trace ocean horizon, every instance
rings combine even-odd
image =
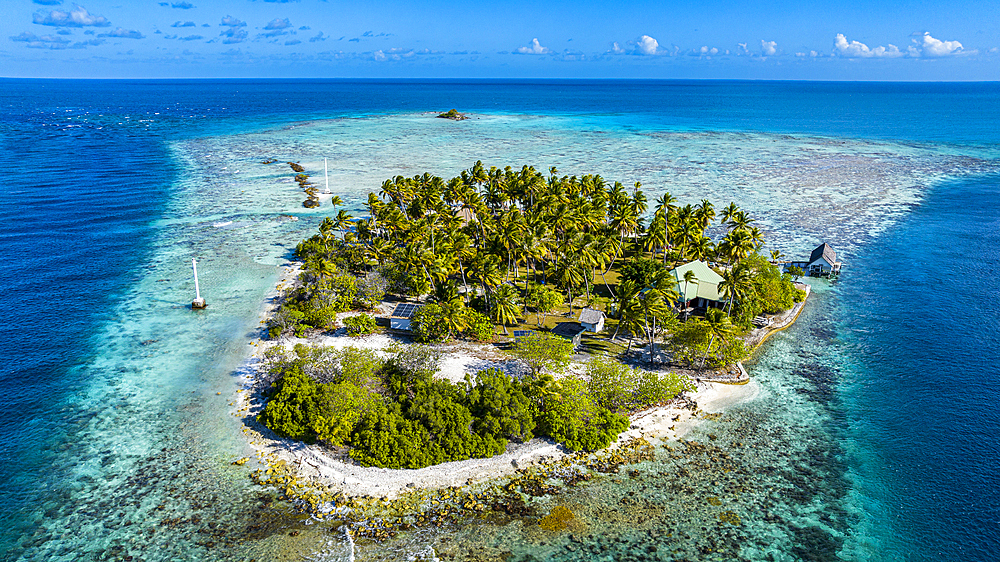
[[[1000,83],[928,83],[678,80],[368,80],[252,79],[118,80],[0,79],[0,121],[2,309],[11,317],[9,336],[0,340],[0,368],[7,391],[0,399],[0,459],[3,463],[0,550],[8,560],[256,560],[534,559],[627,558],[656,560],[721,559],[712,546],[725,544],[743,560],[826,560],[990,561],[1000,557],[1000,408],[997,404],[1000,340],[997,269],[1000,253]],[[527,520],[497,524],[485,521],[402,534],[385,542],[358,542],[352,555],[342,535],[273,501],[234,460],[252,454],[232,404],[254,340],[260,338],[259,314],[299,240],[312,234],[331,206],[307,210],[286,166],[261,164],[265,158],[299,162],[315,177],[329,160],[331,189],[353,215],[365,214],[366,195],[392,176],[424,173],[452,177],[481,159],[486,166],[558,167],[560,175],[600,174],[609,182],[641,183],[650,200],[668,191],[682,203],[733,201],[756,218],[772,250],[803,259],[818,243],[831,243],[845,264],[840,280],[809,280],[814,294],[794,327],[773,336],[747,364],[755,391],[689,436],[709,451],[679,460],[665,453],[636,466],[637,478],[608,478],[575,487],[559,497],[588,525],[581,537],[541,536]],[[197,258],[206,311],[192,312],[191,258]],[[452,107],[473,117],[460,123],[433,117]],[[712,454],[732,459],[726,471],[707,468]],[[736,514],[738,524],[720,524],[719,509]],[[621,500],[638,496],[646,499],[640,509]]]

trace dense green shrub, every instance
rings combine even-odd
[[[374,393],[351,382],[343,382],[323,385],[319,385],[316,400],[320,410],[316,418],[311,421],[311,428],[318,439],[325,441],[331,445],[338,446],[346,444],[356,426],[364,415],[382,403],[381,397]]]
[[[376,308],[385,296],[390,285],[389,280],[378,271],[368,273],[357,281],[357,292],[355,298],[355,304],[360,308],[368,310],[372,310]]]
[[[495,337],[496,327],[488,316],[470,308],[465,309],[465,320],[466,326],[464,332],[467,338],[482,342],[494,341]]]
[[[443,307],[437,304],[431,303],[419,308],[412,316],[410,327],[412,333],[415,340],[422,343],[436,343],[445,341],[448,337],[449,331],[445,318],[445,311]]]
[[[407,468],[411,469],[420,468],[434,464],[433,460],[430,456],[430,436],[425,428],[417,421],[408,419],[402,414],[399,404],[392,403],[379,405],[364,414],[351,435],[351,448],[349,455],[363,466],[375,466],[394,469]]]
[[[300,367],[296,365],[275,383],[274,391],[258,420],[280,435],[299,440],[310,441],[315,440],[315,433],[312,427],[313,423],[321,417],[322,411],[317,385],[310,377],[303,373]]]
[[[675,373],[660,374],[631,368],[616,361],[603,359],[598,357],[591,360],[588,365],[588,390],[596,403],[613,411],[621,412],[638,410],[667,402],[685,390],[694,390],[689,378]]]
[[[533,375],[537,376],[542,370],[546,370],[557,373],[561,373],[567,365],[573,349],[572,342],[564,338],[545,332],[534,332],[534,333],[517,338],[510,353],[529,367]]]
[[[476,373],[474,381],[466,374],[466,402],[471,413],[474,417],[473,428],[477,433],[491,436],[498,441],[508,439],[523,442],[531,439],[535,424],[530,400],[525,394],[521,383],[496,368]]]
[[[453,461],[489,457],[503,452],[507,441],[494,439],[492,435],[483,435],[471,432],[472,416],[468,408],[461,404],[462,396],[460,389],[448,381],[442,380],[434,380],[418,387],[412,398],[407,401],[406,413],[408,418],[419,421],[428,431],[432,439],[430,455],[434,464]]]
[[[350,336],[362,336],[371,334],[375,332],[377,328],[377,324],[375,318],[367,314],[361,314],[349,317],[342,320]]]
[[[662,278],[667,271],[666,267],[661,261],[648,258],[640,258],[628,261],[622,265],[619,271],[621,281],[630,281],[637,287],[641,289],[648,287],[655,286],[658,280]]]
[[[545,397],[542,412],[538,418],[538,433],[548,436],[561,443],[570,451],[592,451],[605,448],[616,440],[619,434],[627,429],[629,424],[628,418],[596,404],[586,389],[586,384],[581,380],[574,377],[566,377],[560,381],[558,394]]]
[[[680,363],[693,363],[701,360],[708,348],[711,338],[711,330],[708,324],[702,318],[692,318],[676,327],[671,336],[668,344],[673,360]]]

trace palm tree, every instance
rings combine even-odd
[[[739,210],[738,206],[732,201],[728,206],[723,209],[720,215],[720,219],[722,223],[729,223],[733,217]]]
[[[669,308],[665,302],[662,294],[658,289],[652,288],[647,288],[639,292],[638,299],[642,309],[644,322],[644,328],[649,341],[650,364],[655,363],[655,342],[656,318],[665,316],[669,312]]]
[[[624,311],[634,303],[638,295],[639,291],[634,282],[628,279],[622,279],[617,286],[614,295],[615,303],[621,319],[624,319]],[[621,328],[625,327],[620,319],[617,328],[612,337],[612,341],[616,338]]]
[[[733,334],[734,329],[729,316],[719,309],[709,309],[706,313],[705,320],[710,330],[711,338],[699,368],[703,368],[708,355],[711,351],[712,345],[717,337],[723,340],[724,343],[728,343],[727,336]]]
[[[695,210],[695,216],[699,222],[702,232],[712,223],[716,215],[714,207],[710,201],[704,198]]]
[[[728,300],[726,314],[730,312],[734,301],[743,300],[752,288],[752,275],[748,268],[739,266],[732,269],[724,271],[722,275],[723,280],[719,285],[719,293]]]
[[[494,318],[497,323],[503,325],[504,329],[505,335],[509,335],[506,325],[516,323],[520,312],[520,308],[517,303],[518,299],[518,292],[513,286],[505,284],[499,287],[496,293],[492,309]]]
[[[696,276],[693,270],[689,270],[685,271],[683,278],[684,282],[684,290],[683,294],[684,302],[683,301],[684,309],[684,318],[686,322],[688,315],[688,308],[687,304],[691,300],[688,294],[687,289],[689,283],[696,280]]]
[[[348,213],[345,209],[340,209],[335,220],[333,224],[333,229],[340,231],[344,231],[350,224],[351,219],[354,217]]]

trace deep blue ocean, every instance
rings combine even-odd
[[[669,190],[697,202],[700,193],[723,206],[731,199],[755,212],[786,254],[801,254],[824,240],[841,250],[846,267],[840,281],[814,281],[815,297],[797,324],[767,344],[750,367],[761,393],[750,403],[735,406],[712,431],[756,444],[755,455],[740,456],[750,489],[732,504],[743,520],[744,560],[994,561],[1000,558],[1000,399],[1000,233],[1000,84],[930,84],[672,81],[142,81],[0,80],[0,303],[6,329],[0,341],[0,464],[0,550],[8,560],[338,559],[288,539],[288,520],[260,508],[246,470],[228,463],[249,451],[229,408],[238,369],[256,332],[259,310],[296,242],[312,230],[325,211],[307,211],[279,172],[254,168],[264,156],[288,160],[332,158],[339,189],[356,211],[368,191],[414,162],[435,174],[455,174],[481,156],[486,164],[556,166],[566,173],[595,171],[629,185],[640,176],[647,191]],[[417,119],[425,112],[455,108],[481,117],[478,143]],[[644,555],[649,538],[608,525],[603,549]],[[210,308],[200,316],[190,311],[190,259],[196,256]],[[370,560],[410,556],[402,543],[367,546]],[[615,488],[593,488],[594,505]],[[544,558],[574,558],[542,548]],[[514,557],[533,549],[529,536]],[[668,497],[672,510],[689,500]]]

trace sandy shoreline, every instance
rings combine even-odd
[[[233,413],[244,421],[243,431],[262,466],[282,461],[297,472],[299,478],[330,487],[349,496],[394,497],[409,489],[439,489],[508,476],[530,465],[555,461],[570,455],[559,445],[547,439],[536,438],[524,443],[511,443],[504,454],[489,458],[451,462],[420,469],[391,469],[359,466],[343,452],[279,437],[255,420],[264,404],[255,392],[258,388],[258,367],[264,351],[269,347],[281,344],[291,349],[297,342],[341,348],[351,346],[376,350],[385,349],[395,338],[382,334],[353,339],[339,330],[333,334],[309,338],[292,338],[279,342],[256,340],[250,343],[255,349],[239,372],[239,387]],[[680,439],[702,421],[700,413],[717,413],[732,405],[755,397],[759,388],[754,384],[736,386],[701,381],[695,392],[686,393],[668,405],[634,413],[630,418],[630,428],[621,434],[612,449],[635,438],[658,439]],[[500,368],[512,375],[522,374],[522,366],[491,346],[467,343],[437,346],[442,353],[439,376],[454,381],[462,380],[465,374],[488,368]],[[282,290],[293,283],[299,271],[298,265],[287,266],[273,293],[269,295],[260,316],[262,324],[278,305]],[[582,371],[582,365],[571,366],[569,371]]]

